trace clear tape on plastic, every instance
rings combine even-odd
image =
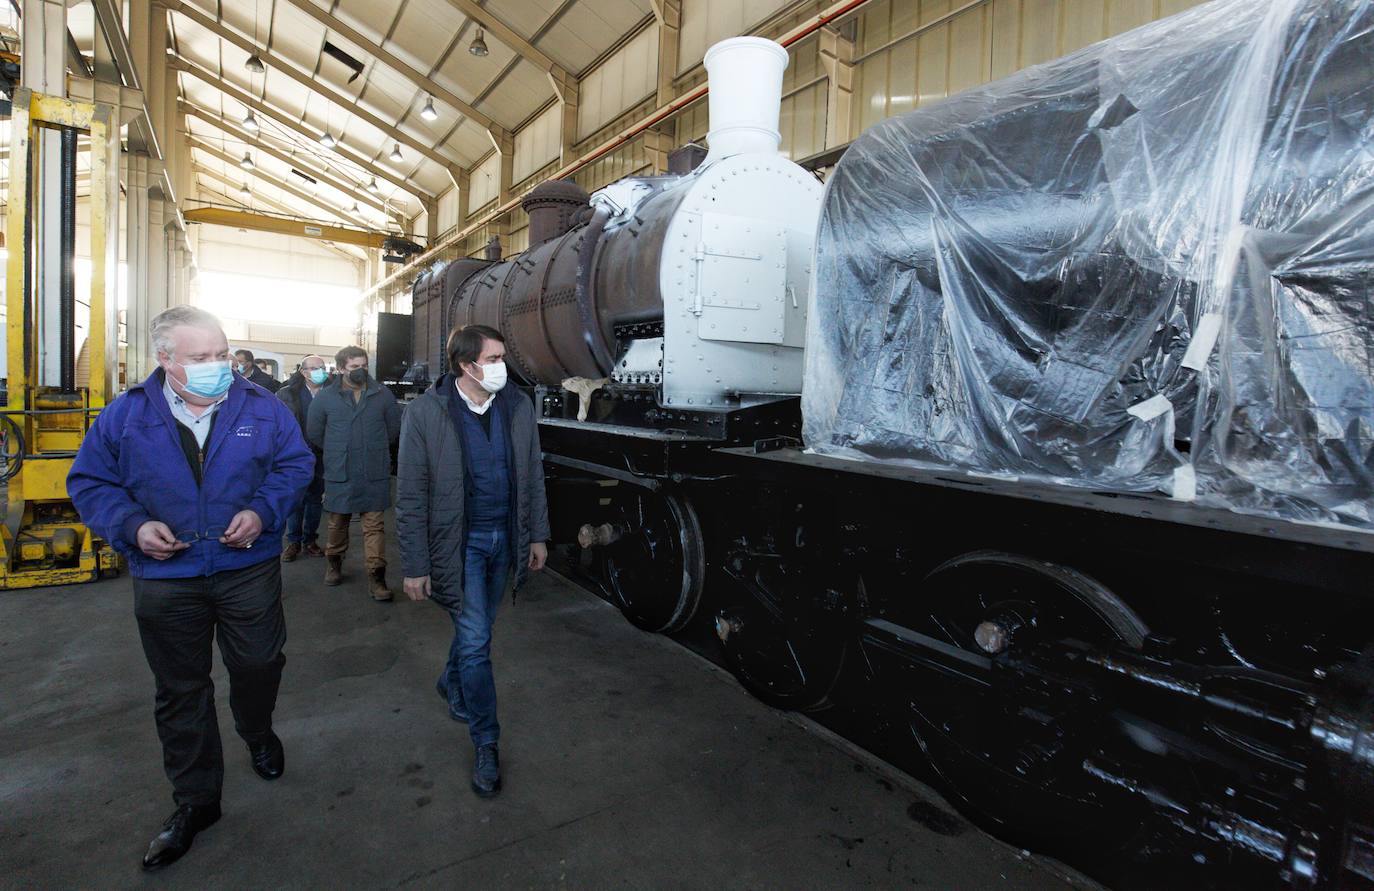
[[[930,464],[1104,490],[1150,492],[1245,513],[1374,529],[1374,303],[1374,164],[1374,78],[1350,76],[1374,69],[1374,0],[1219,0],[871,127],[853,143],[829,180],[818,238],[803,395],[804,437],[810,450],[864,460]]]

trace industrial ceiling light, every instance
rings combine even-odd
[[[245,170],[250,171],[254,169],[255,165],[249,153],[246,151],[239,164],[240,167]]]
[[[239,191],[239,194],[243,199],[248,200],[251,196],[251,192],[248,184],[245,180]]]
[[[374,175],[367,186],[368,191],[373,194],[377,194],[381,191]]]
[[[360,215],[361,211],[358,203],[355,199],[350,209],[350,213],[354,215]]]
[[[258,54],[254,53],[245,61],[245,67],[251,74],[263,74],[265,70],[264,64]]]
[[[249,131],[256,132],[259,128],[259,126],[252,109],[249,109],[243,120],[242,124],[245,129]]]
[[[476,36],[468,49],[471,54],[478,57],[484,57],[488,55],[489,51],[484,39],[484,34],[483,29],[479,26]]]
[[[327,130],[320,139],[320,143],[327,149],[332,149],[336,147],[337,141]]]
[[[438,114],[434,107],[432,96],[426,98],[427,99],[425,104],[420,113],[423,120],[432,122],[438,119]]]
[[[403,161],[403,156],[400,149],[399,143],[397,141],[394,145],[392,150],[389,155],[390,160],[396,163],[399,163]]]

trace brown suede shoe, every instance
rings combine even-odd
[[[387,586],[385,579],[385,568],[376,568],[369,571],[369,591],[374,601],[387,602],[393,600],[393,595]]]
[[[319,557],[324,556],[324,551],[317,543],[312,541],[305,544],[303,552],[308,557]]]
[[[324,584],[328,586],[336,586],[340,584],[342,579],[342,555],[326,555],[327,566],[324,578]]]
[[[281,556],[282,562],[292,562],[297,559],[301,552],[301,545],[296,542],[289,542],[284,549]]]

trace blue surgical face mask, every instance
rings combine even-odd
[[[322,385],[328,380],[328,372],[323,368],[313,369],[309,371],[309,380],[316,385]]]
[[[178,363],[185,370],[187,380],[183,388],[193,395],[204,398],[218,398],[228,391],[233,379],[233,373],[227,360],[186,364]]]

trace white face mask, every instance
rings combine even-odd
[[[480,380],[470,372],[466,373],[471,377],[486,391],[493,394],[500,391],[507,384],[507,370],[504,362],[500,361],[486,365],[481,365],[483,376]]]

